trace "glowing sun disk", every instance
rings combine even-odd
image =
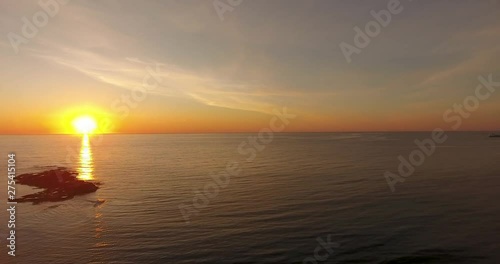
[[[93,132],[97,127],[96,121],[91,117],[87,116],[77,118],[73,121],[73,125],[75,129],[78,133],[85,134],[89,134]]]

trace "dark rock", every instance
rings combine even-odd
[[[45,189],[45,190],[33,194],[27,195],[15,200],[17,202],[31,202],[34,204],[45,202],[56,202],[71,199],[77,195],[83,195],[97,191],[98,187],[96,183],[77,179],[78,173],[74,171],[71,171],[65,168],[59,168],[37,173],[33,173],[23,174],[16,177],[16,183]]]

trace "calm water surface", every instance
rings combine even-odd
[[[6,171],[6,154],[10,151],[17,152],[18,173],[34,172],[56,166],[67,166],[79,171],[82,179],[99,181],[102,185],[96,193],[59,203],[19,204],[17,214],[17,258],[8,257],[5,247],[0,256],[0,263],[299,263],[314,255],[318,237],[326,239],[328,235],[339,245],[325,263],[500,263],[500,139],[489,138],[487,133],[448,133],[449,139],[404,182],[396,185],[396,192],[391,192],[383,175],[388,170],[396,173],[399,155],[407,156],[415,147],[414,140],[428,138],[430,133],[377,133],[279,134],[249,163],[238,151],[238,146],[253,134],[167,135],[112,135],[89,139],[73,136],[0,136],[1,168]],[[212,182],[210,172],[219,173],[232,161],[240,162],[241,173],[230,178],[229,184],[186,222],[178,205],[192,205],[196,193]],[[2,209],[1,234],[6,237],[6,212]],[[31,192],[30,188],[18,185],[18,196]],[[105,203],[95,207],[97,199],[105,199]],[[7,192],[1,191],[0,198],[5,201]],[[6,191],[6,176],[0,187]]]

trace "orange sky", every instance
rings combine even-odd
[[[372,1],[363,3],[326,1],[305,1],[292,4],[285,2],[253,2],[239,7],[221,21],[210,2],[171,1],[167,2],[143,2],[139,7],[131,2],[116,2],[119,7],[103,3],[72,2],[60,6],[58,13],[32,37],[16,44],[12,42],[12,34],[23,37],[23,17],[31,18],[32,14],[43,9],[37,2],[23,1],[0,3],[1,29],[7,37],[0,40],[0,134],[46,134],[75,133],[71,123],[78,116],[89,115],[96,119],[101,133],[171,133],[254,132],[269,125],[275,109],[287,108],[297,116],[285,129],[289,132],[363,131],[419,131],[440,128],[451,130],[452,123],[443,119],[443,114],[455,104],[462,104],[467,96],[474,95],[479,82],[478,77],[492,75],[493,80],[500,81],[499,57],[500,25],[498,4],[487,2],[455,2],[437,1],[408,6],[364,48],[348,62],[339,47],[340,43],[353,43],[356,25],[362,27],[373,19],[369,11],[384,8],[386,1]],[[464,120],[458,130],[499,130],[500,93],[495,92]]]

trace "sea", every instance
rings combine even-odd
[[[1,214],[0,225],[1,241],[0,263],[42,263],[63,264],[114,263],[118,264],[137,263],[179,264],[208,263],[500,263],[500,138],[490,138],[488,132],[444,132],[439,143],[434,140],[432,132],[403,132],[399,133],[285,133],[260,135],[252,133],[212,134],[90,135],[48,135],[0,136],[0,168],[4,175],[0,181]],[[77,171],[81,179],[99,183],[97,192],[60,202],[35,204],[21,203],[16,204],[15,257],[9,255],[8,240],[7,167],[8,153],[15,153],[17,175],[64,167]],[[39,191],[28,186],[16,185],[16,197]]]

